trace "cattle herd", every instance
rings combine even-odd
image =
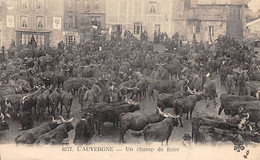
[[[67,45],[60,42],[56,48],[48,46],[37,47],[33,45],[10,47],[7,58],[0,66],[1,83],[0,98],[1,113],[0,122],[0,132],[8,132],[9,128],[8,122],[17,121],[21,124],[21,129],[17,128],[18,136],[13,140],[18,144],[64,144],[69,132],[75,128],[72,124],[75,108],[74,104],[79,103],[82,117],[75,127],[76,134],[73,143],[89,143],[93,136],[102,136],[102,129],[105,122],[111,122],[117,129],[119,137],[119,142],[125,142],[124,135],[129,130],[136,131],[132,134],[133,138],[143,136],[145,141],[168,142],[174,128],[183,127],[183,114],[186,113],[186,120],[190,120],[192,127],[191,139],[197,143],[211,143],[224,140],[231,141],[235,144],[242,141],[246,143],[260,141],[259,129],[260,109],[259,95],[260,91],[260,62],[257,58],[257,54],[252,51],[247,45],[241,45],[228,35],[220,36],[211,44],[193,40],[192,44],[185,44],[176,37],[164,43],[166,49],[161,52],[155,50],[152,42],[137,39],[130,34],[123,37],[114,37],[109,40],[96,37],[86,43]],[[206,100],[206,107],[219,107],[219,113],[198,113],[199,116],[192,116],[197,102]],[[141,112],[142,108],[141,103],[145,100],[155,102],[157,106],[151,113]],[[226,90],[225,94],[217,95],[215,82],[218,78]],[[221,105],[217,106],[216,101],[219,97]],[[189,137],[183,139],[190,141]],[[170,49],[171,44],[176,44]],[[213,106],[209,101],[213,100]]]

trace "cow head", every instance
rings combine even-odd
[[[66,125],[67,132],[68,132],[74,129],[74,128],[71,122],[72,122],[73,118],[74,117],[70,118],[72,119],[66,120],[61,116],[59,116],[61,119],[62,123]]]
[[[55,120],[53,116],[52,117],[52,122],[50,123],[49,124],[51,128],[52,129],[53,129],[62,124],[62,121],[60,120]]]

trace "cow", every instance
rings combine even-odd
[[[41,135],[35,142],[34,144],[53,144],[51,145],[58,144],[62,144],[63,139],[68,138],[68,132],[69,132],[74,129],[73,125],[72,124],[73,117],[69,120],[64,120],[64,119],[61,115],[60,117],[63,123],[54,129],[46,133]]]
[[[48,98],[49,100],[49,104],[51,108],[51,113],[53,117],[55,114],[55,110],[57,110],[59,112],[58,106],[60,102],[61,96],[56,90],[52,90]]]
[[[50,89],[46,89],[44,92],[37,97],[37,112],[36,121],[38,121],[41,115],[42,117],[45,112],[47,106],[48,109],[48,113],[50,113],[49,106],[50,105],[49,101]]]
[[[35,115],[37,115],[37,108],[36,110],[37,104],[37,97],[41,94],[42,94],[45,89],[42,87],[40,88],[36,91],[32,93],[28,94],[21,99],[20,102],[20,110],[25,111],[31,111],[33,107],[34,109],[35,107]]]
[[[181,127],[183,127],[182,121],[182,117],[183,113],[187,113],[186,118],[187,121],[188,119],[188,114],[190,114],[190,119],[192,118],[192,114],[194,109],[197,102],[197,101],[201,100],[201,94],[202,92],[197,93],[196,91],[194,95],[189,95],[188,97],[177,99],[173,102],[173,107],[175,114],[180,116],[180,119],[179,119]]]
[[[11,95],[7,95],[0,98],[0,105],[4,108],[6,108],[8,113],[10,113],[13,118],[17,118],[17,116],[20,110],[20,103],[21,99],[26,95],[24,94],[9,94]]]
[[[254,101],[258,100],[257,98],[250,96],[247,95],[243,96],[234,95],[228,94],[223,94],[220,96],[221,106],[220,105],[218,114],[219,116],[223,110],[224,110],[224,111],[226,114],[230,114],[231,111],[229,109],[230,104],[229,103],[233,101]]]
[[[139,104],[120,104],[120,103],[113,106],[107,106],[107,104],[97,104],[94,109],[90,109],[93,110],[89,113],[93,113],[94,117],[94,118],[96,121],[96,128],[99,135],[101,136],[101,128],[104,122],[110,122],[114,124],[115,126],[119,126],[118,125],[120,114],[129,112],[133,112],[139,110],[140,110],[140,108]]]
[[[179,116],[174,116],[168,113],[163,113],[158,107],[158,113],[164,117],[165,117],[165,119],[156,123],[152,123],[145,126],[143,129],[142,133],[144,137],[144,140],[147,142],[151,141],[160,142],[163,144],[164,141],[166,141],[166,145],[168,145],[168,141],[172,133],[173,127],[178,126],[178,120]]]
[[[119,142],[121,142],[125,143],[124,136],[125,133],[130,129],[136,131],[140,131],[144,129],[144,127],[148,125],[148,124],[155,123],[162,121],[165,118],[158,113],[143,113],[136,111],[138,112],[128,113],[122,113],[119,118]]]
[[[198,131],[199,133],[198,138],[198,142],[203,143],[211,143],[209,144],[215,143],[219,141],[230,141],[234,143],[234,145],[237,145],[244,141],[244,139],[241,135],[236,133],[231,133],[234,131],[219,129],[220,128],[215,128],[211,126],[201,126]]]
[[[9,125],[6,123],[4,114],[1,112],[0,115],[1,113],[0,118],[0,131],[8,130],[9,129]]]
[[[32,144],[42,135],[49,132],[54,129],[62,123],[60,120],[55,120],[53,116],[51,122],[46,122],[37,127],[30,129],[20,134],[16,137],[15,142],[18,144],[22,143],[25,144]]]
[[[66,91],[59,90],[61,91],[59,91],[60,95],[61,112],[59,113],[63,113],[62,112],[63,105],[65,108],[66,114],[66,118],[69,118],[72,104],[73,102],[73,97],[71,93],[67,93]]]
[[[184,98],[184,97],[180,91],[172,93],[167,93],[159,94],[157,98],[157,107],[159,107],[163,112],[165,108],[173,108],[173,103],[176,99],[183,98]]]

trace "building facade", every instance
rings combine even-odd
[[[130,30],[137,37],[139,37],[141,32],[145,29],[148,33],[148,38],[152,41],[154,30],[160,30],[160,32],[166,32],[170,36],[177,32],[184,37],[185,40],[192,40],[194,34],[197,40],[210,41],[216,39],[219,35],[228,33],[239,40],[242,40],[243,36],[243,30],[245,27],[245,18],[244,14],[246,5],[249,0],[162,0],[106,0],[106,21],[107,27],[113,28],[113,31],[119,31]]]
[[[64,11],[64,32],[66,45],[72,42],[76,42],[76,43],[88,41],[87,40],[92,36],[90,35],[92,26],[96,26],[101,28],[105,28],[105,0],[64,0],[65,4]]]
[[[38,45],[45,45],[49,44],[53,46],[55,45],[64,38],[62,30],[63,30],[62,22],[63,18],[63,0],[54,0],[56,1],[48,0],[6,0],[2,2],[2,24],[3,22],[2,29],[2,37],[3,35],[2,41],[2,45],[8,48],[12,40],[12,39],[16,41],[16,45],[24,45],[31,41],[32,37],[34,38]]]
[[[160,32],[164,32],[171,33],[171,24],[172,8],[174,1],[170,0],[162,0],[164,1],[158,0],[106,0],[106,22],[107,28],[111,28],[115,32],[119,32],[123,33],[126,30],[130,30],[136,37],[140,37],[142,31],[146,30],[149,38],[153,37],[154,30],[160,30]]]

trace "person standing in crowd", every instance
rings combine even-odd
[[[209,107],[209,100],[212,99],[214,107],[216,107],[217,103],[216,104],[216,99],[217,95],[215,82],[211,79],[213,77],[209,75],[211,74],[209,73],[207,74],[206,75],[206,81],[204,85],[204,95],[207,97],[206,102],[206,106]]]
[[[91,114],[83,112],[82,119],[77,122],[75,129],[75,135],[73,143],[76,144],[89,144],[94,134],[94,123],[93,116]]]
[[[83,100],[84,104],[83,106],[83,110],[87,109],[93,106],[95,102],[94,99],[95,101],[95,96],[96,96],[94,91],[89,84],[88,89],[85,94]]]
[[[154,44],[157,44],[157,38],[158,34],[157,36],[157,32],[158,31],[154,30]]]
[[[101,92],[101,89],[98,85],[98,81],[97,81],[92,85],[92,89],[93,89],[95,94],[94,101],[95,103],[99,103],[99,96]]]

